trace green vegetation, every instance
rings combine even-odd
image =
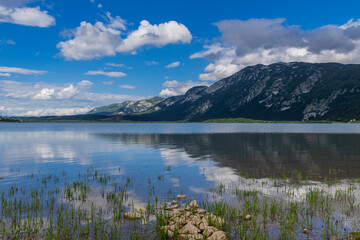
[[[166,239],[167,233],[161,230],[169,221],[169,215],[163,209],[178,193],[173,192],[170,187],[166,196],[158,195],[156,186],[148,178],[149,191],[146,206],[144,211],[137,220],[126,220],[125,213],[135,209],[133,192],[138,185],[135,178],[127,176],[117,177],[102,172],[97,169],[90,167],[83,173],[79,173],[75,178],[69,176],[67,172],[46,174],[36,173],[27,174],[25,183],[17,185],[11,185],[0,192],[1,199],[0,234],[0,239]],[[356,198],[356,194],[360,185],[357,179],[343,181],[338,184],[317,184],[307,181],[299,172],[293,175],[279,179],[257,179],[240,177],[238,183],[228,184],[220,182],[216,188],[209,191],[206,197],[198,200],[200,207],[221,219],[222,224],[218,228],[224,231],[229,239],[300,239],[304,238],[317,239],[358,239],[360,224],[360,205]],[[159,181],[163,181],[163,175],[171,169],[167,168],[156,176]],[[190,196],[184,201],[185,207],[194,198]],[[218,224],[209,218],[209,224]],[[270,193],[265,193],[262,189],[267,189]],[[273,190],[277,194],[270,194]]]
[[[0,116],[0,122],[20,122],[17,120],[13,119]]]

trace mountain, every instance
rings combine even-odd
[[[145,99],[137,101],[127,101],[120,103],[116,103],[109,105],[95,108],[89,112],[87,113],[90,114],[104,115],[106,116],[119,115],[135,113],[140,113],[148,111],[153,107],[158,104],[164,100],[164,98],[159,97],[155,97],[150,99]]]
[[[138,115],[127,115],[122,118],[128,120],[155,121],[200,121],[219,118],[246,118],[268,120],[306,121],[313,120],[348,121],[354,119],[360,119],[360,65],[352,64],[347,65],[336,63],[316,63],[293,62],[289,63],[277,63],[266,66],[261,64],[245,68],[231,76],[218,81],[208,87],[203,86],[191,88],[183,95],[168,98],[155,105],[156,111],[150,113]]]
[[[0,117],[0,122],[18,122],[18,120],[13,119],[1,116]]]

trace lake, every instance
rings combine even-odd
[[[122,205],[124,212],[134,206],[145,207],[162,203],[175,199],[178,194],[185,194],[188,198],[211,202],[220,202],[228,204],[240,212],[246,210],[256,216],[256,210],[246,205],[247,198],[261,202],[268,201],[283,201],[284,215],[289,216],[287,204],[298,202],[299,207],[311,201],[332,196],[330,202],[333,207],[328,228],[324,230],[325,220],[320,215],[311,216],[312,223],[299,222],[295,223],[290,230],[276,226],[276,221],[265,229],[261,228],[263,236],[277,239],[288,234],[292,237],[301,239],[305,236],[301,231],[304,226],[310,230],[310,236],[336,236],[341,233],[348,234],[360,225],[357,216],[360,196],[358,191],[360,176],[360,124],[259,124],[147,123],[0,123],[0,190],[7,201],[24,198],[24,201],[31,201],[32,193],[21,192],[21,189],[42,189],[43,195],[40,199],[45,205],[51,198],[55,206],[67,205],[73,207],[88,209],[95,203],[107,211],[102,220],[115,219],[107,195],[116,186],[123,186],[122,191],[127,193]],[[81,199],[72,184],[85,176],[93,190],[86,194],[86,199]],[[245,234],[234,228],[227,233],[234,238],[254,234],[250,227]],[[2,220],[6,226],[2,231],[5,237],[11,225],[6,219],[11,216],[4,213],[4,202],[2,202]],[[41,213],[48,219],[51,218],[50,211],[46,206]],[[130,238],[133,233],[124,231],[123,238]],[[316,187],[316,199],[307,198],[308,194],[313,194]],[[12,186],[18,186],[17,192],[10,195]],[[64,196],[71,196],[69,182],[75,198]],[[44,234],[44,230],[38,229],[38,234]],[[155,221],[150,215],[148,222]],[[132,228],[125,223],[127,229]]]

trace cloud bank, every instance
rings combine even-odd
[[[4,80],[5,81],[0,81],[0,96],[3,100],[0,106],[0,115],[13,116],[35,116],[58,115],[68,115],[84,113],[97,106],[105,105],[116,102],[120,102],[128,100],[139,100],[145,98],[141,96],[124,95],[109,93],[96,93],[91,91],[94,84],[86,79],[76,83],[62,84],[51,84],[43,82],[29,82],[25,83],[21,82]]]
[[[240,20],[225,20],[215,23],[221,34],[220,40],[216,40],[211,44],[204,46],[204,50],[190,56],[190,59],[199,58],[204,58],[210,61],[204,70],[206,72],[199,75],[199,80],[209,80],[214,81],[228,76],[247,66],[260,63],[265,64],[269,64],[281,61],[287,62],[294,61],[323,62],[360,63],[360,20],[356,20],[352,19],[343,25],[327,25],[308,31],[301,30],[299,26],[291,26],[286,25],[286,19],[279,18],[277,19],[252,19],[244,21]]]

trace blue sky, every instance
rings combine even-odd
[[[187,1],[157,1],[61,0],[0,0],[0,115],[11,116],[15,115],[30,116],[74,114],[85,113],[94,107],[129,100],[141,99],[156,96],[172,96],[185,93],[191,87],[199,85],[209,85],[240,70],[244,67],[260,63],[269,64],[280,61],[294,61],[360,63],[360,40],[359,1],[215,1],[211,0]]]

